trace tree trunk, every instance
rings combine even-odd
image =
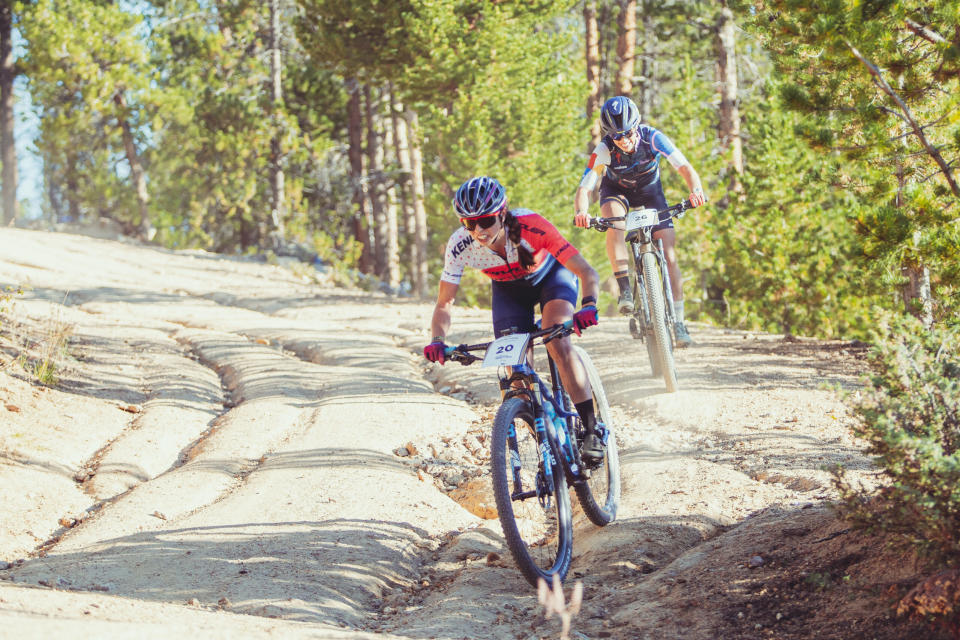
[[[590,140],[588,153],[592,152],[600,139],[600,127],[598,117],[598,113],[600,106],[600,61],[599,34],[596,13],[596,0],[587,0],[584,4],[585,42],[586,74],[588,85],[588,95],[586,105],[587,117],[591,119]]]
[[[906,280],[901,289],[905,310],[921,320],[925,327],[930,328],[933,322],[933,302],[929,269],[923,264],[917,261],[908,259],[902,265],[901,272]],[[901,133],[900,144],[904,154],[898,156],[895,175],[898,183],[894,204],[899,209],[905,206],[903,194],[908,184],[908,180],[904,164],[904,158],[909,152],[906,142],[907,136],[907,127],[905,123],[901,123],[900,128]],[[913,234],[913,243],[915,247],[920,243],[921,229],[916,229]],[[900,90],[903,85],[902,74],[898,79]]]
[[[617,69],[615,83],[615,92],[619,95],[630,96],[632,90],[635,61],[636,39],[636,0],[622,0],[620,4],[620,13],[618,19],[617,62]]]
[[[399,168],[399,163],[394,163],[398,154],[398,145],[396,135],[396,117],[393,111],[393,102],[392,89],[388,84],[384,89],[384,98],[382,102],[389,112],[389,118],[383,120],[384,140],[384,161],[385,169],[382,175],[386,202],[385,253],[384,278],[393,292],[397,292],[400,284],[398,211],[400,204],[400,198],[398,194],[402,187],[392,176],[397,175]],[[393,149],[392,161],[387,159],[386,149]]]
[[[3,2],[0,6],[0,162],[2,162],[2,215],[0,215],[0,222],[6,225],[12,224],[17,214],[17,162],[15,146],[14,91],[14,82],[16,75],[12,46],[12,2]]]
[[[271,113],[274,130],[271,142],[271,180],[272,192],[271,215],[273,226],[280,240],[285,239],[285,204],[284,193],[285,175],[282,167],[283,161],[283,154],[281,142],[282,133],[278,111],[280,110],[283,101],[282,90],[282,75],[280,41],[279,0],[270,0],[271,97]]]
[[[636,100],[643,119],[647,119],[653,111],[656,87],[655,83],[656,67],[656,36],[653,23],[653,10],[647,0],[641,4],[642,42],[641,68]]]
[[[117,118],[121,131],[126,154],[136,192],[140,215],[140,221],[138,227],[141,239],[147,241],[152,240],[156,230],[151,224],[148,207],[149,198],[145,175],[137,151],[127,115],[127,106],[122,92],[118,91],[114,96],[114,101],[118,108]]]
[[[349,145],[348,153],[351,169],[351,180],[353,188],[353,200],[354,206],[353,229],[355,240],[361,244],[361,251],[358,267],[362,273],[371,273],[371,258],[369,228],[369,216],[364,175],[363,158],[363,119],[361,101],[361,85],[355,80],[351,80],[349,84],[348,120]]]
[[[416,221],[412,195],[411,180],[411,165],[406,121],[401,117],[403,105],[395,100],[395,93],[391,85],[390,89],[391,103],[390,109],[396,162],[399,168],[397,183],[400,205],[407,251],[406,257],[408,266],[407,273],[410,280],[411,290],[416,291],[416,280],[414,272],[419,261],[420,257],[416,241]]]
[[[369,191],[373,221],[374,273],[383,281],[386,276],[386,237],[387,233],[386,198],[384,179],[384,151],[381,137],[382,125],[380,110],[380,92],[366,85],[364,89],[366,112],[367,150]]]
[[[933,302],[929,269],[923,265],[908,265],[901,268],[906,281],[902,288],[902,293],[906,311],[921,320],[925,327],[930,328],[933,323]]]
[[[67,209],[69,220],[74,223],[79,223],[81,220],[81,210],[77,195],[79,192],[79,187],[77,182],[78,164],[77,151],[73,150],[68,153],[66,158],[67,166],[65,167],[66,183],[66,187],[65,196],[68,204]]]
[[[740,126],[740,119],[737,96],[738,88],[738,77],[735,46],[735,27],[732,10],[725,6],[721,10],[718,18],[717,35],[717,52],[718,88],[720,95],[719,122],[718,129],[720,150],[729,153],[728,165],[730,172],[730,190],[738,193],[742,191],[740,177],[744,172]]]
[[[415,222],[414,233],[414,240],[419,261],[413,265],[414,273],[414,290],[418,296],[424,297],[428,296],[427,287],[428,283],[427,266],[428,261],[427,250],[428,235],[425,205],[425,191],[423,179],[421,144],[419,134],[417,113],[408,108],[403,114],[408,126],[409,152],[411,173],[411,182]]]

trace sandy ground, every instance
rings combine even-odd
[[[485,442],[498,396],[490,368],[430,365],[419,356],[433,305],[329,286],[254,260],[166,250],[70,234],[0,228],[0,284],[24,287],[0,323],[0,628],[18,638],[46,638],[63,631],[101,638],[165,638],[185,633],[204,638],[556,638],[558,619],[545,620],[535,594],[511,562],[489,496]],[[617,521],[600,530],[578,515],[569,587],[577,579],[584,585],[584,607],[573,623],[573,638],[937,638],[893,616],[890,598],[916,575],[916,567],[834,518],[826,503],[834,496],[828,468],[839,463],[865,482],[873,482],[872,467],[848,432],[851,420],[836,390],[855,392],[864,367],[862,346],[692,326],[696,347],[677,354],[681,391],[666,395],[622,318],[605,318],[579,340],[600,370],[612,408],[622,461],[623,497]],[[488,311],[458,309],[453,338],[469,342],[489,337]],[[33,372],[57,333],[68,336],[65,348],[48,355],[57,366],[57,382],[39,385]]]

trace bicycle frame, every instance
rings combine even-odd
[[[526,395],[530,398],[534,414],[538,445],[545,474],[548,479],[550,496],[553,492],[551,449],[564,453],[560,462],[570,484],[588,479],[589,474],[582,462],[578,448],[574,442],[576,421],[580,416],[568,407],[556,363],[547,353],[552,385],[550,389],[526,360],[522,363],[511,366],[511,376],[500,376],[500,388],[505,391],[504,400],[514,396]],[[532,333],[527,351],[533,348],[533,339],[542,338],[543,345],[553,339],[564,337],[573,332],[571,321],[557,327]],[[465,352],[485,350],[489,344],[461,345],[447,354],[465,365],[481,359]],[[536,491],[516,491],[514,497],[522,499],[536,495]],[[555,422],[544,409],[548,402],[555,416],[562,419]],[[518,380],[524,382],[524,389],[513,389],[511,383]],[[520,487],[520,480],[515,471],[515,486]],[[516,447],[516,442],[512,440],[511,445]]]
[[[567,408],[556,362],[548,355],[552,389],[547,386],[539,375],[527,364],[522,364],[512,367],[513,371],[509,378],[501,377],[501,387],[508,385],[515,380],[522,380],[527,388],[523,390],[512,389],[505,394],[505,399],[517,395],[530,395],[541,456],[546,474],[550,476],[551,460],[546,457],[550,455],[551,443],[555,445],[555,450],[563,452],[561,464],[571,484],[584,479],[584,469],[579,451],[574,442],[575,422],[580,416]],[[554,421],[545,407],[548,402],[555,416],[564,420]],[[552,494],[553,488],[551,480],[550,490]],[[514,479],[519,484],[519,478]]]

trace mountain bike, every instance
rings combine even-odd
[[[522,573],[533,586],[541,577],[551,584],[553,574],[564,580],[572,562],[573,531],[571,498],[568,487],[572,486],[587,518],[599,527],[615,520],[620,497],[620,475],[618,451],[608,404],[597,370],[584,350],[574,344],[574,350],[582,362],[592,389],[596,415],[603,424],[606,453],[602,462],[587,465],[581,457],[580,448],[587,433],[560,379],[556,362],[548,355],[550,386],[535,372],[529,352],[538,339],[544,344],[573,333],[572,321],[530,333],[510,333],[490,342],[446,348],[447,358],[466,365],[476,362],[498,367],[503,399],[493,422],[491,466],[493,490],[499,518],[508,548]],[[470,352],[485,351],[483,358]]]
[[[624,216],[590,218],[589,227],[602,232],[614,227],[614,223],[623,221],[636,276],[633,285],[635,305],[629,324],[631,335],[645,343],[653,377],[663,377],[668,392],[675,392],[679,388],[673,352],[676,344],[674,302],[667,264],[663,254],[662,241],[653,241],[653,228],[666,219],[681,217],[685,211],[691,207],[689,199],[662,210],[650,209],[631,210]]]

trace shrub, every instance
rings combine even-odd
[[[865,493],[842,483],[849,514],[856,522],[894,534],[914,546],[921,555],[937,563],[953,566],[960,565],[960,402],[960,330],[955,327],[940,327],[927,330],[913,317],[895,318],[885,317],[876,331],[871,360],[873,371],[866,390],[853,400],[853,408],[861,419],[855,433],[868,442],[868,452],[876,456],[878,465],[888,481],[867,509],[864,504]]]
[[[843,494],[840,511],[857,526],[888,535],[892,541],[913,548],[930,567],[939,569],[960,567],[960,350],[960,328],[945,326],[928,330],[912,317],[885,317],[874,333],[874,347],[870,357],[873,371],[865,391],[853,397],[852,405],[860,420],[854,432],[868,442],[868,452],[875,456],[884,481],[876,493],[853,487],[838,473],[837,484]],[[960,602],[953,602],[937,611],[926,605],[922,609],[905,600],[901,609],[937,619],[948,626],[960,619]]]

